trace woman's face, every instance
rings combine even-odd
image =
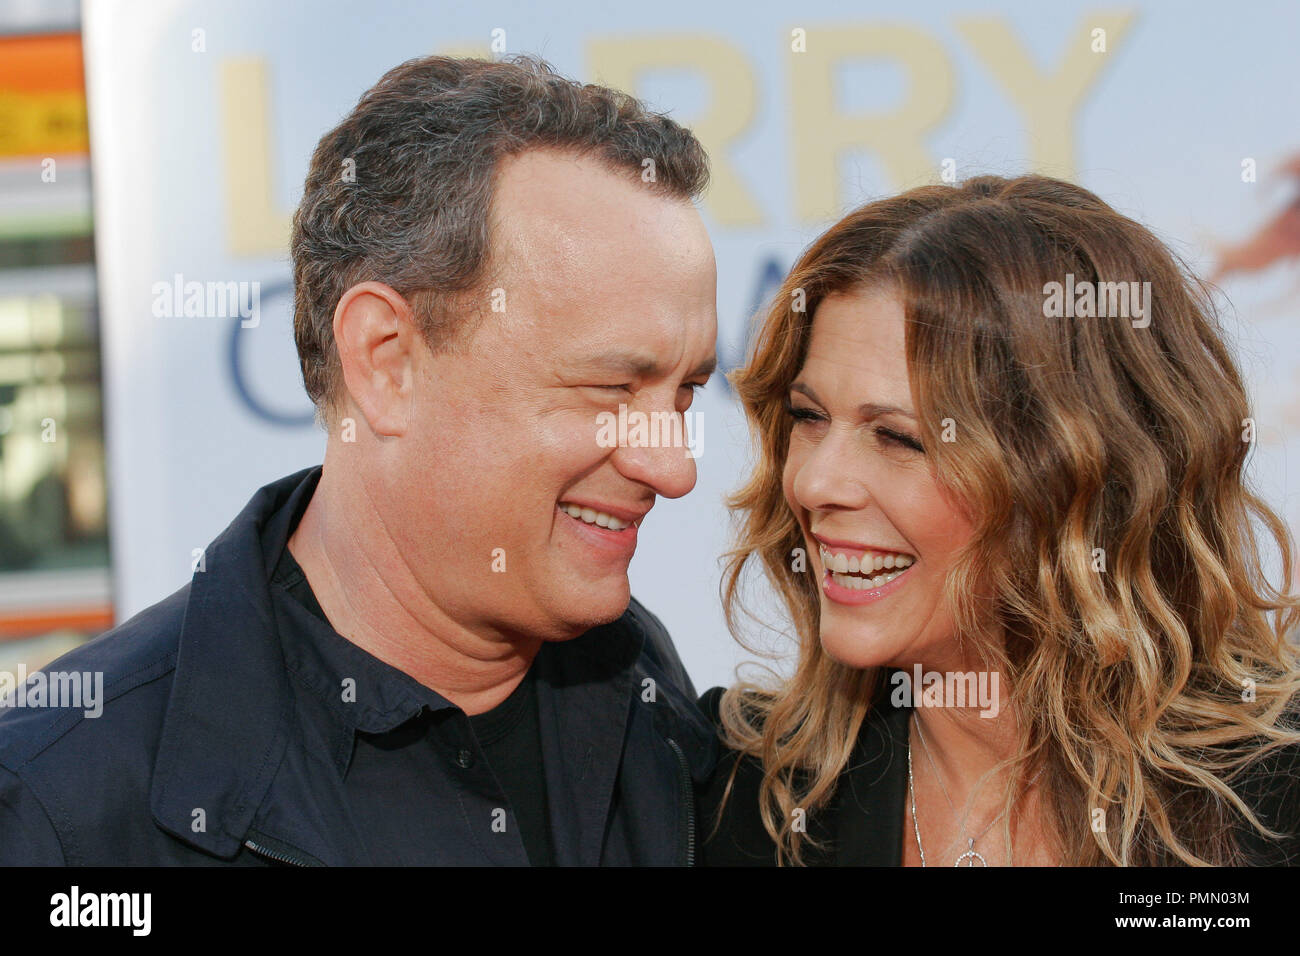
[[[833,658],[851,667],[924,665],[933,669],[959,669],[953,621],[943,602],[943,585],[957,549],[970,538],[971,525],[940,492],[920,444],[904,351],[904,313],[893,293],[870,291],[829,295],[815,311],[807,358],[790,389],[791,435],[783,476],[783,492],[802,529],[809,553],[809,567],[821,583],[821,644]]]

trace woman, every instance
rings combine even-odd
[[[1252,520],[1279,550],[1283,580],[1291,579],[1292,544],[1284,523],[1244,486],[1243,472],[1253,434],[1247,399],[1206,291],[1148,231],[1078,186],[1034,175],[1009,180],[988,175],[955,187],[925,187],[859,208],[815,242],[796,263],[757,337],[753,358],[734,380],[759,445],[759,466],[732,501],[743,522],[724,585],[728,622],[738,637],[745,570],[759,564],[790,614],[799,645],[795,670],[785,681],[712,690],[703,699],[731,751],[703,797],[706,863],[853,863],[920,865],[1136,865],[1300,862],[1300,663],[1288,638],[1300,620],[1300,601],[1266,581]]]

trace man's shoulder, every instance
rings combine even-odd
[[[667,675],[682,692],[691,698],[695,698],[695,690],[671,637],[661,620],[633,596],[622,619],[624,623],[633,628],[643,636],[641,654]]]
[[[22,690],[13,690],[0,716],[0,864],[36,865],[103,860],[93,852],[103,844],[112,859],[129,859],[131,845],[138,845],[148,832],[148,795],[176,667],[178,639],[185,613],[188,586],[30,675]]]
[[[61,763],[65,753],[75,750],[78,760],[97,754],[107,760],[150,725],[160,726],[166,707],[189,590],[188,584],[161,601],[29,675],[26,687],[9,694],[9,706],[0,708],[0,766],[22,777],[48,763]]]
[[[628,646],[639,648],[637,656],[630,662],[634,683],[633,691],[642,702],[655,705],[648,709],[661,737],[674,741],[681,748],[695,779],[702,780],[711,771],[716,758],[715,734],[697,705],[697,693],[667,629],[657,616],[633,597],[624,614],[611,625],[633,639]]]

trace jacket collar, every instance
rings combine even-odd
[[[554,849],[556,865],[598,865],[636,685],[634,667],[642,643],[616,623],[596,628],[569,642],[544,645],[537,659],[538,675],[537,689],[542,753],[555,758],[542,762],[554,832],[570,834],[572,839],[555,843]]]
[[[643,650],[648,639],[640,612],[630,609],[621,618],[568,641],[545,645],[538,658],[538,695],[543,751],[549,760],[543,765],[554,832],[570,834],[575,838],[554,847],[557,865],[595,866],[601,862],[601,853],[630,721],[637,707],[651,707],[652,724],[659,737],[676,742],[697,785],[703,786],[714,769],[718,749],[712,724],[680,687],[651,664]]]
[[[316,465],[262,487],[206,551],[191,583],[179,644],[173,687],[156,759],[149,803],[156,822],[167,832],[221,858],[236,855],[285,753],[293,703],[276,629],[268,584],[268,567],[287,538],[287,529],[268,529],[267,523],[289,499],[312,493],[323,469]],[[280,519],[287,523],[290,508],[283,510]]]
[[[836,864],[843,866],[901,866],[908,781],[907,772],[910,707],[894,706],[888,693],[888,671],[882,671],[880,687],[858,737],[850,766],[845,774],[838,816],[836,840]]]

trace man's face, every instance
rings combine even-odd
[[[716,271],[711,244],[699,214],[690,203],[656,194],[633,173],[609,171],[597,161],[549,151],[532,151],[502,162],[491,212],[493,263],[480,324],[449,353],[421,352],[415,370],[411,424],[390,487],[401,497],[390,528],[422,588],[445,613],[476,632],[565,639],[620,616],[629,602],[628,566],[636,545],[637,529],[659,495],[676,498],[690,491],[696,480],[694,460],[683,447],[601,447],[601,412],[681,415],[713,368],[716,336]]]

